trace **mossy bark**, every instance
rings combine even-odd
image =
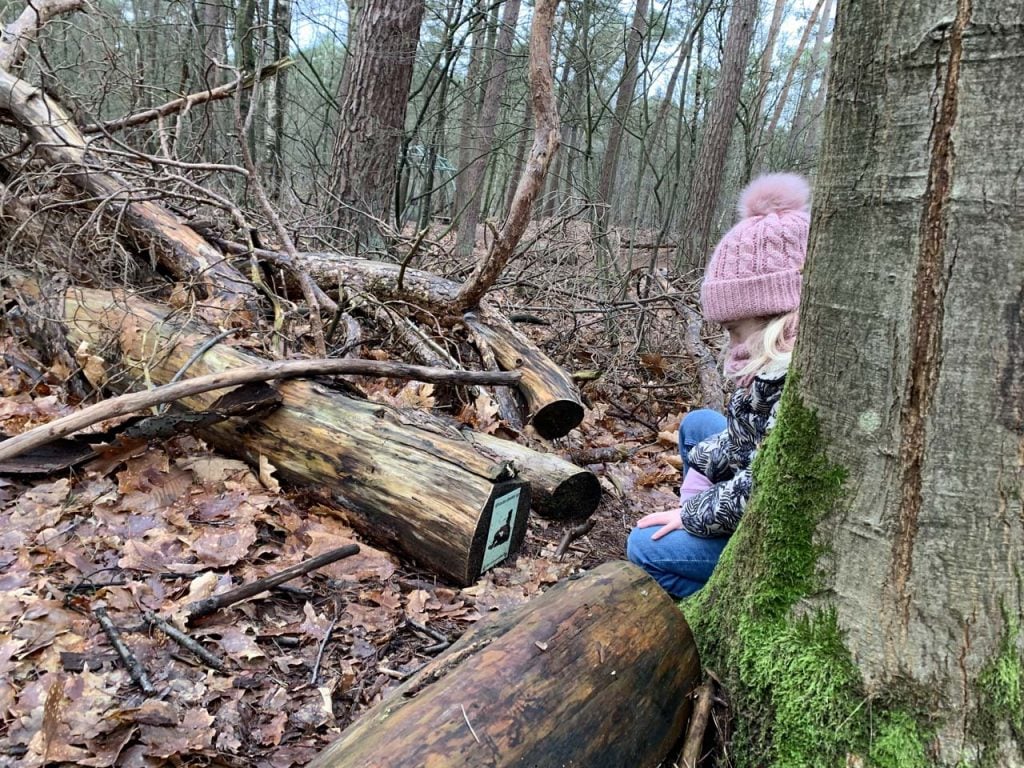
[[[756,465],[754,498],[710,585],[685,607],[706,664],[729,678],[740,727],[732,753],[739,765],[1024,766],[1021,617],[1024,594],[1019,564],[1024,554],[1024,209],[1019,200],[1024,147],[1019,140],[1024,104],[1024,7],[984,1],[902,2],[841,5],[836,27],[823,152],[816,187],[798,347],[778,422]]]

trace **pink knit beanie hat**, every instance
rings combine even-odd
[[[806,256],[809,226],[809,185],[804,177],[794,174],[780,173],[766,175],[752,181],[742,193],[738,205],[740,220],[723,238],[717,246],[708,265],[701,292],[701,300],[705,318],[721,323],[748,318],[780,315],[798,309],[802,279],[801,273]]]

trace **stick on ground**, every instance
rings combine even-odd
[[[119,631],[107,614],[106,608],[99,606],[92,610],[110,643],[124,664],[132,678],[147,695],[155,694],[156,690],[141,664],[122,639]]]
[[[209,666],[219,671],[224,671],[224,665],[222,660],[204,647],[196,640],[153,613],[146,611],[143,616],[146,623],[158,629],[174,641],[200,658]]]
[[[714,687],[714,681],[708,678],[698,690],[696,704],[690,722],[683,750],[681,763],[684,768],[697,768],[701,756],[704,737],[713,699]]]
[[[359,545],[351,544],[329,551],[285,569],[276,574],[264,578],[230,591],[191,603],[186,611],[189,621],[209,615],[243,600],[257,595],[285,582],[346,557],[359,553]]]

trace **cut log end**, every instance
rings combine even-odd
[[[581,469],[580,472],[562,481],[553,491],[549,497],[535,499],[534,506],[537,513],[543,517],[556,520],[577,520],[586,518],[593,514],[599,503],[601,495],[601,486],[598,478],[594,473]]]
[[[575,400],[565,399],[559,399],[546,404],[532,416],[530,423],[541,437],[545,439],[555,439],[565,436],[582,422],[585,414],[582,404]]]

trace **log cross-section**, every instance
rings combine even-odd
[[[265,457],[285,479],[326,490],[344,509],[345,518],[364,535],[399,550],[459,584],[472,583],[483,570],[514,554],[524,540],[529,502],[529,485],[515,475],[512,464],[482,453],[454,427],[423,412],[399,409],[349,396],[312,380],[278,382],[283,404],[267,417],[247,422],[233,419],[204,428],[202,436],[222,451],[256,464]],[[66,291],[64,310],[69,339],[77,346],[83,342],[112,359],[130,382],[166,383],[189,359],[193,351],[216,332],[208,326],[178,316],[165,307],[110,292],[75,288]],[[189,367],[190,375],[199,376],[267,362],[256,356],[222,343],[213,346]],[[208,392],[181,400],[185,407],[199,411],[211,407],[219,393]]]

